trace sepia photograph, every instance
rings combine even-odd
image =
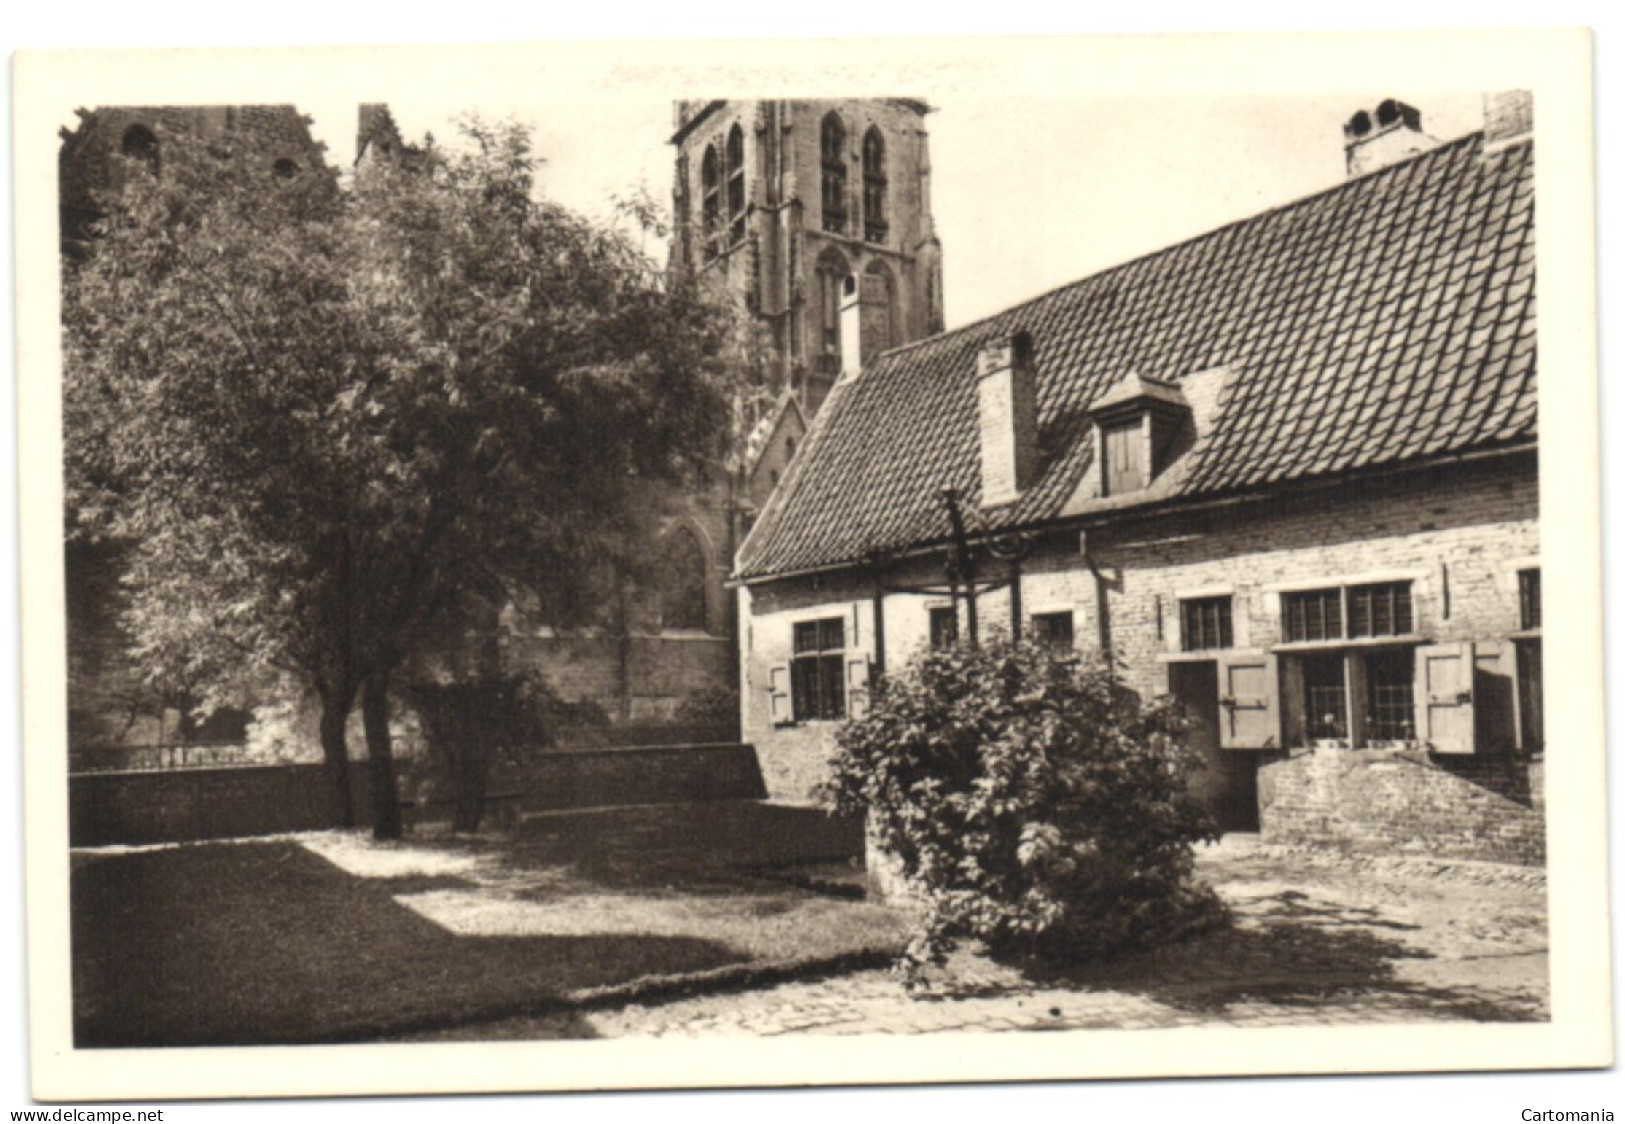
[[[678,64],[655,43],[586,48],[392,48],[318,81],[294,51],[22,55],[16,63],[19,239],[19,295],[30,964],[35,1096],[65,1100],[1610,1066],[1588,37],[1582,32],[1410,34],[1372,61],[1373,34],[1306,37],[1296,66],[1269,73],[1266,39],[918,41],[877,69],[874,43],[765,44],[740,65],[717,43]]]

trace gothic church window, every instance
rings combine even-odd
[[[669,537],[666,543],[667,569],[664,586],[661,592],[661,623],[664,630],[703,630],[706,625],[706,560],[704,550],[692,530],[680,529]]]
[[[847,170],[845,156],[846,130],[838,114],[831,112],[823,119],[820,136],[822,178],[822,221],[824,231],[843,232],[846,225],[846,190]]]
[[[864,363],[880,352],[896,345],[895,326],[896,288],[891,272],[882,261],[875,260],[865,269],[861,350]]]
[[[726,146],[727,184],[727,201],[729,221],[728,240],[730,244],[743,240],[745,232],[746,199],[744,161],[744,139],[741,127],[736,123],[729,134]]]
[[[721,173],[719,157],[715,145],[707,146],[702,162],[702,231],[707,261],[715,257],[720,249],[719,245],[721,218]]]
[[[872,126],[864,136],[862,147],[863,203],[864,237],[871,242],[885,242],[888,230],[886,211],[887,179],[885,167],[885,142],[878,128]]]
[[[849,271],[845,260],[837,251],[829,250],[820,258],[817,268],[817,295],[819,303],[820,347],[823,355],[838,356],[841,349],[841,332],[840,317],[843,286]]]

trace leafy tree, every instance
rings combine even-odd
[[[1079,666],[1040,647],[1001,640],[983,647],[928,651],[880,685],[868,714],[842,727],[827,794],[838,811],[867,813],[876,841],[922,900],[922,929],[908,953],[914,966],[939,959],[957,938],[979,938],[996,951],[1079,959],[1173,939],[1222,915],[1217,896],[1192,881],[1195,843],[1212,836],[1207,818],[1187,790],[1186,779],[1197,762],[1182,742],[1186,723],[1170,699],[1143,704],[1103,666]]]
[[[392,676],[424,645],[456,591],[530,583],[555,622],[583,620],[623,579],[603,558],[637,560],[651,492],[704,470],[725,448],[729,393],[715,359],[723,330],[710,306],[678,281],[668,281],[626,238],[534,197],[533,159],[522,129],[471,123],[459,148],[426,147],[420,160],[370,168],[349,194],[317,176],[281,181],[223,148],[168,138],[162,176],[135,176],[107,213],[90,255],[64,279],[65,427],[71,533],[115,536],[132,544],[130,629],[153,676],[226,686],[252,670],[291,669],[320,697],[322,747],[347,824],[353,821],[343,728],[359,697],[367,743],[376,835],[393,838],[400,829],[387,719]]]

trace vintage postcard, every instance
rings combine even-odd
[[[1573,1068],[1610,1065],[1590,37],[1561,30],[1234,37],[1084,38],[24,54],[15,62],[30,1013],[35,1097],[63,1101]]]

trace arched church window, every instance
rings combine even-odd
[[[885,166],[885,142],[878,128],[871,126],[863,137],[862,152],[864,237],[870,242],[885,242],[888,230],[886,215],[887,178]]]
[[[861,356],[865,365],[874,355],[895,345],[896,317],[896,288],[890,271],[883,262],[875,260],[866,269],[862,284],[864,288],[861,325]]]
[[[721,172],[718,154],[714,145],[708,145],[702,161],[702,232],[707,260],[714,258],[719,251],[721,216]]]
[[[121,152],[124,157],[144,163],[152,173],[156,174],[159,168],[159,143],[154,133],[144,126],[138,124],[128,127],[123,135],[121,143]]]
[[[687,528],[682,528],[669,535],[665,546],[666,573],[661,594],[661,621],[663,629],[704,629],[706,625],[706,590],[707,564],[704,550],[695,534]]]
[[[843,286],[849,272],[848,264],[838,251],[830,248],[820,258],[817,268],[817,294],[819,305],[819,348],[824,355],[838,356],[841,349],[841,329],[840,318]]]
[[[729,222],[728,236],[730,244],[743,240],[745,233],[746,202],[744,156],[744,139],[741,127],[736,122],[729,134],[726,147],[727,181],[727,198]]]
[[[838,114],[832,111],[823,118],[820,137],[822,178],[822,208],[823,230],[842,233],[846,225],[846,184],[847,172],[845,156],[846,130]]]

